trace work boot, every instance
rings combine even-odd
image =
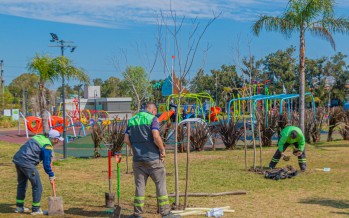
[[[40,209],[36,211],[34,211],[30,214],[33,215],[48,215],[48,211],[47,210],[43,211]]]
[[[304,172],[306,171],[306,164],[299,164],[301,171]]]
[[[20,213],[29,212],[29,208],[23,207],[16,207],[15,211],[13,212],[18,213]]]

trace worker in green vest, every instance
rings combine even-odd
[[[127,129],[125,135],[124,142],[132,149],[133,157],[133,171],[135,182],[134,211],[133,217],[140,218],[142,217],[145,200],[145,188],[149,177],[154,181],[156,188],[159,211],[162,216],[167,218],[171,217],[169,201],[166,186],[166,173],[164,165],[165,155],[165,148],[162,140],[160,134],[159,122],[156,116],[157,112],[156,104],[148,103],[145,108],[146,109],[139,112],[129,120]]]
[[[40,202],[42,194],[42,186],[39,173],[36,167],[42,160],[45,172],[48,174],[50,182],[54,182],[55,177],[51,167],[51,160],[53,153],[53,145],[57,144],[59,141],[63,141],[63,139],[58,131],[53,129],[48,132],[47,137],[43,135],[37,135],[28,140],[24,145],[22,145],[18,152],[14,155],[13,160],[15,164],[17,172],[17,179],[18,183],[17,187],[16,206],[15,213],[21,213],[29,211],[29,209],[24,207],[24,203],[28,181],[29,180],[32,186],[32,193],[33,197],[32,208],[32,215],[39,215],[44,214],[40,207]]]
[[[286,160],[288,159],[284,153],[284,152],[287,148],[289,146],[293,144],[294,146],[293,155],[297,156],[299,165],[302,172],[306,171],[306,163],[305,142],[305,138],[303,134],[301,129],[295,126],[288,126],[282,130],[281,133],[281,137],[278,143],[278,148],[269,164],[270,169],[271,168],[275,168],[281,157],[282,158]]]

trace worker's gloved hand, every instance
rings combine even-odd
[[[55,180],[55,176],[51,177],[49,177],[49,179],[51,183]]]
[[[296,148],[296,149],[293,150],[293,155],[298,157],[299,156],[302,154],[302,151]]]
[[[289,161],[290,160],[290,156],[285,156],[287,155],[283,156],[283,160],[285,161]]]

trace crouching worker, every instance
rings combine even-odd
[[[50,130],[47,137],[43,135],[37,135],[28,140],[24,145],[22,145],[18,152],[14,155],[13,160],[15,164],[17,173],[17,179],[18,183],[17,187],[16,206],[15,213],[22,213],[30,210],[24,207],[24,202],[26,194],[27,184],[29,179],[32,186],[32,194],[33,198],[32,207],[32,215],[37,215],[44,214],[40,207],[40,202],[42,194],[42,186],[39,173],[36,167],[42,160],[44,169],[48,175],[51,182],[53,182],[55,178],[54,174],[51,168],[51,161],[53,146],[63,139],[60,134],[57,130]]]
[[[305,142],[305,138],[300,128],[299,128],[295,126],[288,126],[282,130],[281,133],[281,137],[278,143],[278,148],[269,164],[270,169],[271,168],[275,168],[280,159],[280,158],[284,158],[284,160],[288,160],[289,158],[284,153],[288,146],[292,144],[296,147],[293,151],[293,155],[297,156],[299,165],[302,172],[306,171],[306,163]]]

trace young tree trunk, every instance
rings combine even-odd
[[[261,124],[259,118],[258,120],[258,135],[259,139],[260,155],[260,166],[261,170],[263,170],[262,159],[262,143],[261,128]],[[262,119],[261,117],[260,119]]]
[[[178,207],[179,203],[179,194],[178,179],[179,181],[178,174],[178,159],[177,161],[178,155],[178,122],[180,110],[180,107],[181,95],[179,90],[178,97],[178,103],[176,111],[175,129],[175,140],[174,153],[174,157],[175,175],[175,206]]]
[[[244,127],[244,156],[245,164],[245,168],[246,172],[248,170],[247,165],[247,143],[246,139],[247,141],[246,128],[246,119],[245,115],[243,119]]]
[[[189,179],[189,161],[190,145],[190,128],[191,130],[190,121],[187,126],[187,155],[186,172],[186,182],[185,193],[184,204],[184,208],[188,207],[187,206],[187,197],[188,193]]]
[[[254,152],[253,163],[253,168],[255,171],[256,167],[256,149],[255,134],[253,119],[252,104],[252,100],[250,100],[250,115],[251,129],[252,133],[253,147]]]
[[[300,33],[300,56],[299,79],[300,86],[299,91],[299,127],[303,133],[305,129],[304,125],[305,115],[305,36],[303,28],[301,28]]]

